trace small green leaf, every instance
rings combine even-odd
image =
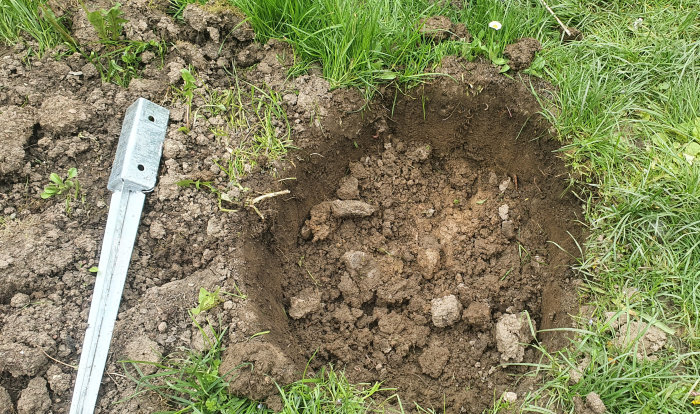
[[[47,199],[53,196],[56,193],[51,193],[44,191],[46,192],[42,192],[41,195],[40,195],[42,199]]]
[[[695,142],[691,142],[686,145],[684,150],[683,152],[694,157],[700,155],[700,144],[699,144]]]
[[[77,175],[77,168],[73,167],[68,170],[67,177],[69,179],[75,178]]]
[[[508,61],[507,59],[500,57],[501,58],[496,58],[491,61],[496,65],[505,65]]]
[[[378,78],[384,80],[393,80],[397,78],[397,73],[392,71],[380,71],[378,75]]]
[[[51,173],[49,179],[57,185],[62,185],[63,183],[63,181],[58,174],[54,173]]]
[[[92,266],[94,267],[91,267],[87,270],[91,273],[97,273],[98,271],[98,267],[96,266]]]
[[[485,203],[488,200],[484,199],[482,200],[480,200],[476,201],[477,206],[478,205],[481,205]]]
[[[499,72],[500,73],[504,73],[508,71],[509,69],[510,71],[510,66],[506,64],[502,66]]]

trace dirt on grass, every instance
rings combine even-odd
[[[97,265],[110,196],[106,186],[125,110],[138,97],[145,97],[172,110],[157,187],[147,196],[102,385],[97,413],[147,413],[167,408],[158,396],[147,393],[128,399],[136,390],[127,360],[156,361],[182,347],[203,350],[211,344],[203,333],[226,329],[224,359],[220,372],[249,362],[257,368],[231,378],[231,391],[279,407],[275,385],[299,380],[308,362],[313,372],[329,363],[345,371],[352,382],[380,382],[400,395],[404,405],[456,412],[481,412],[505,391],[522,395],[532,383],[513,376],[527,370],[511,363],[536,362],[538,353],[527,345],[536,339],[554,347],[564,345],[567,339],[537,330],[571,326],[570,314],[576,313],[575,278],[569,267],[578,253],[580,207],[568,188],[567,174],[550,131],[530,90],[531,79],[514,72],[515,80],[502,76],[493,66],[446,57],[439,71],[448,74],[404,94],[386,87],[366,106],[358,90],[331,90],[316,68],[294,79],[286,75],[292,63],[290,47],[279,42],[255,43],[251,29],[236,13],[189,6],[180,24],[164,13],[167,3],[138,1],[123,5],[130,38],[161,39],[175,43],[162,60],[145,58],[142,75],[126,89],[102,81],[95,67],[78,54],[26,62],[24,48],[2,49],[0,77],[0,401],[0,412],[35,413],[68,412],[95,278],[88,268]],[[296,148],[280,161],[262,155],[245,166],[248,173],[236,187],[218,165],[246,137],[244,131],[229,131],[227,144],[213,131],[222,125],[222,117],[200,118],[191,125],[186,105],[174,96],[173,87],[182,87],[180,70],[191,65],[201,82],[197,94],[236,89],[234,78],[279,92]],[[67,213],[65,197],[39,198],[51,172],[62,174],[76,166],[82,191]],[[223,295],[221,304],[195,317],[199,330],[188,314],[201,288],[245,293],[246,299]],[[221,211],[214,193],[176,185],[183,179],[205,181],[241,202],[236,212]],[[290,193],[260,201],[255,212],[243,201],[282,190]],[[81,10],[75,10],[76,37],[90,39],[89,26],[79,24]],[[528,39],[522,52],[510,51],[525,63],[535,46]],[[147,374],[156,367],[141,364]]]

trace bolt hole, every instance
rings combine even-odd
[[[154,120],[156,119],[152,116],[148,116],[148,120],[152,122],[156,121]]]
[[[144,171],[145,167],[143,166],[145,165],[139,164],[137,167],[139,171]]]

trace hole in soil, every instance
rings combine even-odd
[[[330,139],[318,152],[307,154],[292,175],[296,180],[285,180],[294,198],[277,203],[278,216],[264,240],[251,240],[247,247],[248,270],[258,278],[259,315],[271,332],[267,338],[301,366],[315,355],[310,365],[315,370],[328,363],[344,368],[351,382],[381,381],[385,387],[396,388],[402,400],[440,409],[445,403],[449,412],[482,412],[503,391],[520,391],[513,375],[526,369],[502,364],[536,361],[535,350],[518,345],[531,340],[526,312],[538,329],[570,326],[569,313],[575,312],[576,300],[569,269],[580,233],[576,223],[580,206],[566,189],[564,164],[553,153],[557,146],[548,136],[549,125],[538,115],[539,108],[525,86],[492,82],[479,91],[445,80],[396,101],[387,103],[386,116],[344,119],[339,130],[358,131],[354,137]],[[567,339],[539,334],[537,338],[552,346],[562,345]]]

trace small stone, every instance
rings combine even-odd
[[[17,293],[11,298],[11,302],[10,303],[12,307],[17,308],[21,308],[26,306],[30,304],[30,299],[29,295],[22,293]]]
[[[338,197],[342,200],[353,200],[359,198],[359,183],[358,179],[352,176],[342,178],[340,185],[336,193]]]
[[[225,310],[229,310],[233,309],[234,305],[233,301],[228,300],[230,301],[224,301],[223,307]]]
[[[44,414],[49,410],[51,403],[46,380],[42,377],[35,377],[29,381],[28,386],[21,392],[20,397],[17,403],[17,414]]]
[[[502,193],[506,191],[506,190],[510,188],[512,182],[510,177],[500,183],[499,185],[499,189]]]
[[[602,414],[608,410],[598,394],[594,392],[590,392],[586,397],[586,405],[596,414]]]
[[[162,333],[164,333],[167,329],[167,324],[165,321],[161,321],[163,322],[160,322],[157,328],[158,331]]]
[[[508,220],[509,214],[509,206],[506,204],[502,204],[498,209],[498,213],[502,221]]]
[[[302,239],[307,240],[311,239],[312,235],[313,235],[312,232],[311,228],[305,223],[302,227],[300,231],[300,235]]]
[[[514,221],[508,220],[501,222],[501,232],[506,239],[511,239],[515,237],[515,227],[513,222]]]
[[[438,249],[430,248],[419,251],[417,259],[417,263],[423,272],[423,277],[426,279],[431,279],[439,267],[440,257],[440,252]]]
[[[377,209],[373,206],[367,203],[357,200],[336,200],[331,203],[331,212],[333,216],[341,219],[345,218],[366,217],[372,215]]]
[[[459,321],[462,309],[462,305],[454,295],[449,295],[444,297],[431,300],[431,312],[433,324],[437,327],[445,327],[450,326]]]
[[[514,392],[504,392],[502,396],[503,401],[509,403],[514,403],[517,399],[517,394]]]
[[[154,221],[151,225],[149,230],[149,234],[151,238],[158,239],[162,239],[165,235],[166,233],[164,227],[161,222],[157,221]]]

